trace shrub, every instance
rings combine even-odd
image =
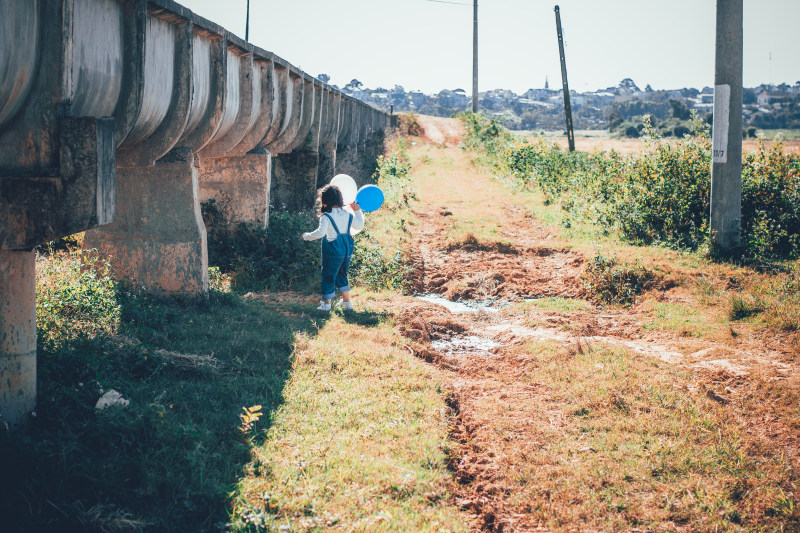
[[[630,125],[626,127],[625,132],[625,136],[631,138],[636,138],[640,137],[639,130],[635,125]]]
[[[569,227],[579,218],[595,224],[604,232],[616,227],[624,239],[637,244],[663,244],[674,248],[694,250],[708,243],[710,200],[710,126],[693,113],[690,132],[684,124],[674,126],[674,133],[684,135],[677,143],[663,142],[647,120],[642,125],[646,146],[643,152],[634,156],[623,156],[613,151],[591,153],[567,152],[541,139],[505,140],[500,147],[494,140],[484,153],[492,159],[494,168],[502,175],[523,186],[537,186],[544,192],[548,201],[560,200],[563,212],[562,225]],[[783,144],[777,141],[769,150],[761,144],[755,152],[744,156],[742,174],[742,244],[747,260],[764,261],[800,258],[800,158],[785,152]]]
[[[293,290],[309,293],[315,291],[318,281],[320,265],[319,243],[310,243],[302,240],[301,234],[316,226],[317,220],[311,212],[289,213],[271,210],[268,229],[255,224],[242,223],[232,227],[209,227],[208,237],[209,263],[219,268],[221,273],[230,275],[231,288],[238,292],[267,289],[274,290]],[[208,208],[204,203],[204,218]]]
[[[655,274],[638,263],[624,263],[620,264],[616,257],[609,258],[598,252],[594,257],[587,262],[582,278],[586,290],[591,297],[604,303],[614,304],[631,305],[636,302],[636,297],[643,292],[653,287],[655,279]]]
[[[120,304],[118,298],[117,283],[111,278],[109,264],[99,259],[94,251],[73,250],[67,253],[56,254],[47,258],[40,258],[37,275],[36,293],[37,303],[36,307],[38,342],[43,349],[52,350],[76,339],[94,338],[98,335],[113,333],[118,327],[120,319]]]

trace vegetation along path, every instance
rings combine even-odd
[[[791,261],[755,268],[711,261],[702,253],[624,244],[616,228],[591,223],[576,210],[596,213],[590,195],[556,194],[558,181],[547,190],[514,180],[488,156],[508,158],[495,124],[406,115],[375,176],[387,199],[358,236],[352,276],[355,312],[317,313],[318,248],[298,238],[317,221],[309,214],[272,213],[268,232],[258,228],[210,235],[211,295],[204,303],[160,298],[116,285],[102,269],[81,269],[81,251],[41,250],[37,262],[41,395],[36,418],[25,432],[0,434],[3,525],[14,531],[800,531],[800,357],[800,273]],[[557,169],[563,153],[538,142],[517,147],[544,166]],[[126,405],[98,411],[97,398],[111,389],[124,395]],[[626,163],[615,155],[600,163],[623,170]]]
[[[465,130],[458,120],[418,116],[412,118],[412,135],[398,141],[394,157],[409,163],[408,208],[388,207],[368,218],[370,243],[402,241],[410,270],[406,297],[390,292],[357,291],[359,306],[391,319],[392,333],[378,339],[383,355],[366,357],[362,332],[355,347],[342,329],[335,333],[351,378],[371,381],[387,367],[355,371],[369,359],[413,355],[429,364],[414,371],[437,384],[426,408],[418,403],[414,427],[394,432],[386,444],[375,409],[394,422],[408,416],[407,401],[433,391],[419,383],[404,391],[402,372],[377,377],[392,407],[375,398],[348,409],[364,417],[349,430],[323,425],[322,431],[348,440],[338,451],[371,466],[344,475],[350,496],[334,493],[332,477],[342,480],[342,468],[312,453],[305,459],[294,457],[304,447],[283,433],[270,438],[271,453],[261,457],[261,467],[281,465],[282,481],[295,475],[303,480],[283,487],[262,477],[247,494],[276,490],[273,524],[350,529],[529,531],[609,530],[657,531],[795,530],[800,526],[797,499],[800,446],[800,419],[796,337],[772,332],[755,322],[730,318],[730,298],[747,292],[740,286],[748,271],[738,267],[711,263],[699,254],[684,254],[662,248],[623,246],[613,237],[574,227],[568,230],[555,224],[560,209],[537,192],[512,187],[481,165],[476,154],[458,147]],[[616,280],[603,268],[620,263],[643,279],[629,305],[603,303],[598,287]],[[406,474],[375,484],[364,478],[364,470],[388,467],[386,456],[407,458]],[[323,343],[300,349],[297,358],[320,372],[326,358]],[[331,454],[329,440],[321,436],[304,452]],[[438,426],[434,408],[437,395],[448,403]],[[307,489],[304,506],[288,493]],[[449,471],[441,472],[437,450],[444,452]],[[395,513],[389,501],[404,501],[405,511]],[[297,469],[296,460],[327,464]],[[344,390],[325,384],[322,389],[342,397]],[[361,389],[368,385],[347,381],[338,387]],[[312,495],[327,493],[337,504]],[[303,426],[295,419],[283,429]]]

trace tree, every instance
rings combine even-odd
[[[344,88],[346,90],[355,91],[359,90],[363,87],[363,83],[356,79],[352,79]]]
[[[328,83],[330,80],[330,76],[326,74],[322,73],[324,74],[319,74],[317,75],[317,79],[318,79],[324,83]]]
[[[672,115],[676,118],[682,120],[689,120],[691,112],[684,102],[676,99],[671,99],[668,101],[672,109]]]

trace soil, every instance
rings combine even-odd
[[[457,481],[456,494],[458,505],[474,516],[481,531],[544,531],[543,525],[531,520],[520,505],[512,503],[511,461],[521,450],[538,447],[536,426],[558,426],[566,423],[556,404],[549,412],[529,413],[521,409],[515,398],[546,394],[542,387],[527,385],[520,378],[532,364],[531,358],[513,347],[532,340],[558,342],[564,350],[579,351],[594,343],[624,346],[630,351],[693,370],[696,378],[695,386],[708,391],[708,397],[735,408],[731,399],[749,394],[766,383],[779,381],[798,389],[798,374],[793,349],[779,339],[768,338],[742,324],[728,339],[710,340],[683,336],[677,332],[644,330],[640,307],[610,309],[589,305],[576,311],[556,311],[531,306],[523,316],[506,305],[548,296],[583,297],[582,275],[585,259],[579,252],[554,246],[548,231],[520,206],[506,205],[496,211],[503,233],[513,244],[484,244],[469,235],[455,244],[445,236],[452,223],[453,200],[443,193],[438,203],[429,199],[414,212],[417,222],[412,228],[413,285],[417,293],[431,295],[428,299],[394,299],[381,303],[398,315],[399,327],[415,354],[442,369],[449,379],[449,402],[454,414],[452,437],[459,447],[452,453],[451,464]],[[800,436],[766,409],[753,413],[736,412],[746,431],[783,448],[800,469]],[[417,116],[424,131],[418,141],[455,147],[462,132],[458,120]],[[654,286],[657,300],[678,301],[691,297],[669,283]],[[445,304],[458,301],[468,304],[454,313]]]

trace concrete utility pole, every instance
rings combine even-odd
[[[574,136],[571,112],[569,90],[568,86],[562,32],[559,6],[557,4],[554,9],[556,20],[559,49],[562,77],[564,100],[566,125],[570,152],[575,150]]]
[[[250,4],[250,0],[247,0],[247,5],[246,22],[245,41],[249,41],[249,18]]]
[[[710,214],[711,252],[724,257],[737,256],[740,246],[741,214],[742,100],[743,37],[743,0],[717,0],[716,27],[715,80],[712,143],[712,155]]]
[[[478,4],[477,0],[474,0],[473,38],[473,68],[472,91],[472,109],[473,113],[478,113]]]

